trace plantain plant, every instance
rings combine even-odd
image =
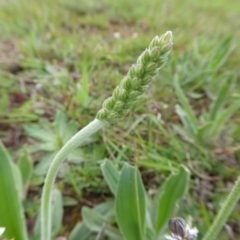
[[[137,165],[133,166],[126,163],[120,172],[107,160],[102,166],[102,170],[104,177],[115,197],[115,202],[108,202],[95,209],[83,208],[82,215],[84,219],[84,224],[78,224],[70,236],[71,240],[77,239],[79,231],[81,232],[80,238],[91,236],[93,232],[97,233],[96,239],[100,239],[101,235],[105,232],[110,239],[143,240],[149,240],[162,239],[168,221],[172,216],[176,202],[186,194],[189,178],[189,172],[185,167],[181,167],[176,175],[171,175],[153,201],[147,198]],[[41,228],[40,233],[41,240],[50,240],[54,235],[52,220],[55,207],[52,207],[52,196],[55,192],[61,201],[61,193],[54,190],[54,182],[61,164],[75,148],[83,144],[93,134],[104,127],[109,127],[127,115],[131,108],[145,92],[152,80],[157,74],[166,61],[172,48],[172,33],[168,31],[160,37],[156,36],[151,42],[149,46],[140,56],[113,92],[112,96],[104,101],[102,108],[97,114],[95,119],[69,139],[63,142],[64,144],[56,154],[48,170],[45,180],[41,199],[40,224]],[[4,238],[23,240],[28,239],[26,226],[21,201],[25,193],[21,195],[19,189],[26,189],[32,170],[31,166],[26,159],[22,159],[17,167],[12,161],[3,145],[0,145],[0,217],[0,228]],[[231,192],[204,240],[211,240],[215,239],[240,197],[240,180],[238,180]],[[192,111],[189,104],[180,87],[176,81],[175,88],[183,108],[178,108],[178,112],[189,133],[193,136],[199,136],[200,130],[196,128],[197,120]],[[226,116],[219,115],[219,110],[224,104],[229,83],[227,82],[226,87],[220,91],[219,98],[213,103],[209,117],[209,121],[214,121],[219,118],[223,119],[217,125],[211,124],[211,134],[217,135],[223,124],[238,107],[238,103],[234,104],[234,108],[226,111]],[[178,226],[173,224],[174,234],[166,239],[189,239],[189,232],[179,235]],[[110,224],[114,217],[119,229],[113,228]],[[62,216],[62,212],[57,211],[57,216]],[[171,223],[182,223],[181,219]],[[111,211],[106,211],[114,208],[116,215]],[[34,129],[26,128],[29,133]],[[26,165],[27,173],[23,173]],[[59,223],[56,231],[59,231]]]

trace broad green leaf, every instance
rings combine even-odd
[[[14,172],[12,164],[10,157],[1,142],[0,143],[0,200],[0,226],[5,228],[5,232],[4,232],[3,236],[10,239],[14,238],[18,240],[24,240],[28,239],[23,211],[23,206],[22,208],[21,202],[19,198],[19,194],[17,190],[14,176]]]
[[[71,240],[89,240],[89,236],[90,236],[92,232],[91,231],[84,223],[77,223],[76,225],[71,232],[68,239]]]
[[[156,217],[156,226],[155,228],[157,233],[160,233],[165,227],[172,215],[175,209],[175,207],[178,201],[179,200],[184,197],[188,189],[190,177],[190,175],[189,170],[182,166],[177,174],[174,174],[169,177],[164,184],[160,193],[157,210]]]
[[[126,163],[125,164],[121,172],[116,196],[116,209],[117,221],[120,229],[126,240],[143,240],[145,236],[145,226],[146,204],[146,195],[143,183],[142,182],[141,176],[136,166],[132,166]]]
[[[21,173],[18,167],[15,163],[12,163],[12,168],[15,184],[19,197],[20,201],[24,200],[25,196],[25,190],[22,179]]]
[[[84,206],[82,209],[82,214],[83,220],[87,227],[91,230],[97,232],[101,231],[103,227],[107,222],[107,218],[106,218],[95,210]]]
[[[38,176],[40,175],[33,174],[30,180],[30,185],[33,186],[38,186],[42,184],[43,184],[44,180],[44,177],[42,176]]]
[[[33,169],[33,165],[32,160],[28,154],[26,150],[25,149],[19,159],[18,164],[19,169],[21,173],[23,183],[26,188],[27,186],[29,181],[32,175]]]
[[[63,205],[64,207],[75,206],[79,203],[78,202],[75,198],[68,196],[63,196]]]
[[[113,220],[115,214],[115,210],[114,208],[115,204],[113,199],[110,199],[105,202],[96,206],[94,209],[105,217],[106,220],[107,218],[107,221],[112,221],[112,218]]]
[[[146,220],[146,229],[145,240],[156,240],[156,234],[155,229],[152,222],[151,216],[149,211],[147,211]],[[151,204],[150,200],[148,203],[149,204]]]
[[[117,187],[120,175],[118,171],[111,161],[107,160],[106,160],[101,164],[101,168],[104,178],[108,185],[111,191],[114,195],[116,195]]]
[[[65,132],[68,126],[68,119],[67,115],[64,112],[60,111],[55,115],[55,117],[54,122],[56,130],[61,138],[63,139],[64,135]]]
[[[119,230],[113,227],[109,224],[109,221],[108,216],[104,215],[97,211],[97,209],[91,209],[87,207],[83,207],[82,212],[83,221],[90,230],[94,232],[99,233],[101,232],[108,236],[111,239],[118,240],[122,240],[121,234],[120,234]]]
[[[32,125],[25,125],[24,128],[25,132],[31,137],[38,139],[44,142],[55,142],[55,138],[56,138],[54,134],[51,129],[47,127],[43,128],[38,126],[39,125],[30,124]]]
[[[39,176],[44,175],[46,174],[50,166],[51,162],[56,154],[57,153],[50,153],[48,154],[44,154],[46,155],[42,158],[40,160],[35,166],[34,169],[34,174]]]
[[[58,143],[57,144],[57,139],[56,137],[53,141],[49,142],[42,142],[35,144],[37,145],[36,148],[37,146],[37,151],[42,151],[51,152],[59,149],[61,148],[57,145]]]
[[[191,128],[194,133],[198,132],[197,131],[198,121],[195,115],[187,98],[184,93],[179,84],[178,79],[175,79],[174,84],[175,90],[179,100],[184,110],[188,120],[188,124],[191,124]]]
[[[216,100],[214,101],[212,106],[211,107],[210,116],[210,120],[215,120],[216,117],[222,108],[226,100],[227,94],[233,80],[233,76],[230,76],[225,82],[225,83],[222,87],[220,91]]]

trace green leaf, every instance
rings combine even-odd
[[[84,223],[77,223],[76,225],[71,232],[68,239],[71,240],[89,240],[89,236],[91,235],[91,230],[88,228],[87,227]]]
[[[225,83],[222,87],[218,95],[217,99],[216,99],[211,107],[210,116],[210,120],[215,120],[216,117],[224,105],[224,103],[225,103],[228,91],[231,85],[233,80],[233,76],[229,76]]]
[[[82,214],[83,220],[87,227],[91,230],[97,232],[101,231],[104,224],[106,224],[107,220],[106,218],[99,213],[94,209],[90,209],[90,208],[84,206],[82,209]]]
[[[146,222],[146,229],[145,240],[155,240],[157,239],[155,229],[152,222],[151,216],[149,211],[147,211]],[[149,207],[151,207],[152,203],[150,200],[148,203]]]
[[[184,93],[179,84],[178,79],[175,79],[174,84],[175,90],[179,100],[184,110],[186,116],[185,117],[186,121],[192,126],[188,128],[191,128],[193,133],[195,134],[197,131],[198,121],[195,115],[187,98]]]
[[[117,221],[120,229],[122,233],[127,240],[143,240],[145,236],[145,226],[146,204],[146,196],[145,191],[140,174],[136,166],[132,166],[126,163],[125,164],[121,172],[116,196],[116,209]]]
[[[0,200],[0,226],[6,228],[5,232],[4,232],[3,236],[10,239],[14,238],[18,240],[24,240],[28,239],[23,211],[23,208],[20,201],[18,192],[16,186],[12,164],[10,157],[1,142],[0,143]]]
[[[159,197],[157,211],[156,222],[156,226],[155,228],[157,233],[159,233],[164,229],[170,218],[171,218],[178,200],[179,200],[184,197],[188,189],[190,177],[190,174],[188,169],[182,166],[177,174],[174,174],[170,176],[164,184],[162,188],[161,193]]]
[[[26,193],[25,195],[25,190],[22,179],[21,173],[18,167],[15,163],[10,164],[12,165],[13,177],[14,175],[15,186],[17,190],[19,197],[20,201],[24,200]]]
[[[201,126],[199,126],[197,136],[198,141],[202,143],[200,144],[209,144],[209,140],[211,140],[211,135],[209,136],[210,131],[213,123],[212,122],[208,122],[206,123]]]
[[[69,207],[75,206],[79,203],[78,202],[75,198],[68,196],[63,196],[63,203],[64,207],[68,207],[71,206]]]
[[[104,178],[108,185],[111,191],[114,195],[116,195],[117,187],[120,175],[120,174],[117,170],[115,166],[113,165],[112,161],[106,160],[101,164],[101,168]]]
[[[33,174],[30,180],[30,185],[33,186],[38,186],[42,184],[43,184],[44,180],[44,177],[42,176],[38,176],[40,175]]]
[[[177,104],[175,108],[176,112],[180,118],[185,128],[191,136],[195,136],[197,132],[197,130],[192,123],[191,120],[187,114],[185,110],[183,110],[181,106]]]
[[[224,125],[229,119],[240,107],[240,100],[238,100],[234,102],[226,109],[227,110],[221,111],[221,113],[218,117],[213,123],[212,128],[210,130],[211,137],[216,137],[221,131],[224,126]]]
[[[45,175],[47,172],[50,166],[51,162],[54,157],[56,153],[51,153],[47,154],[44,154],[46,155],[42,158],[40,160],[35,166],[34,169],[34,174],[39,175],[37,176]]]
[[[214,53],[211,61],[208,68],[210,70],[218,71],[218,70],[226,61],[232,51],[232,38],[228,37],[230,38],[225,39],[217,48]]]
[[[23,183],[26,188],[27,186],[29,181],[32,175],[33,171],[33,165],[32,160],[28,154],[26,150],[25,149],[19,159],[18,164],[19,169],[21,173]]]
[[[56,188],[54,188],[52,192],[52,235],[55,236],[57,235],[61,227],[63,215],[63,203],[61,191]]]
[[[105,202],[101,204],[98,204],[94,209],[98,212],[105,217],[106,220],[107,218],[107,221],[112,221],[115,216],[115,210],[114,208],[115,204],[113,199],[110,199]]]
[[[6,112],[8,111],[6,111],[8,107],[10,104],[9,96],[7,92],[3,92],[3,93],[1,92],[0,108],[0,112],[2,116],[2,113]]]
[[[30,124],[32,125],[25,125],[24,128],[25,131],[30,137],[35,138],[44,142],[55,142],[56,137],[55,136],[51,129],[47,127],[43,128],[38,126],[39,125]]]
[[[54,123],[57,131],[60,137],[63,138],[67,128],[68,128],[68,118],[66,114],[62,111],[59,111],[55,116]]]
[[[87,207],[83,207],[82,209],[82,213],[83,221],[90,230],[94,232],[101,233],[105,235],[109,236],[110,239],[118,240],[122,240],[122,238],[120,232],[115,228],[109,225],[109,220],[110,220],[107,215],[104,215],[99,212],[98,212],[96,208],[92,209],[91,209]]]

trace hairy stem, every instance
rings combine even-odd
[[[41,240],[51,240],[51,195],[53,186],[59,169],[62,163],[70,152],[75,148],[81,145],[87,138],[100,129],[107,123],[96,119],[90,123],[73,136],[61,149],[56,155],[52,162],[47,174],[45,180],[41,202]]]
[[[238,177],[238,179],[232,189],[218,214],[209,230],[208,231],[203,240],[212,240],[216,239],[217,236],[229,217],[240,198],[240,177]]]
[[[101,128],[107,123],[115,123],[125,116],[126,116],[129,111],[137,100],[143,95],[147,88],[153,77],[155,77],[166,61],[171,51],[173,43],[172,42],[172,32],[168,31],[160,37],[156,36],[151,42],[149,46],[140,56],[135,64],[130,69],[127,75],[114,90],[112,96],[104,101],[102,109],[97,114],[96,119],[80,131],[69,140],[56,155],[50,167],[45,180],[41,202],[41,240],[50,240],[51,236],[51,193],[56,176],[61,164],[65,159],[69,152],[78,146],[82,144],[85,139]]]

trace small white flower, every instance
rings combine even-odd
[[[171,232],[171,235],[164,237],[168,240],[197,240],[197,236],[198,232],[197,228],[189,228],[191,227],[187,224],[186,223],[184,219],[180,218],[174,218],[169,221],[169,228]]]
[[[167,235],[169,236],[165,236],[166,240],[182,240],[182,238],[178,236],[174,235],[174,236]]]
[[[187,224],[189,235],[189,240],[193,240],[197,239],[198,231],[196,227],[192,228],[190,228]]]
[[[2,236],[3,232],[4,234],[5,228],[1,227],[0,227],[0,236]]]
[[[118,32],[114,32],[114,35],[113,33],[114,38],[118,39],[121,38],[121,34]]]

